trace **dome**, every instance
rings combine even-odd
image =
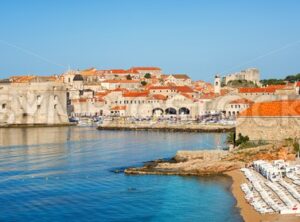
[[[82,76],[83,75],[77,74],[76,74],[73,79],[73,81],[83,81],[84,80]]]

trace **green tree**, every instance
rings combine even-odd
[[[245,80],[230,80],[227,84],[227,86],[235,88],[242,87],[257,87],[257,86],[254,82]]]
[[[126,77],[127,80],[132,80],[132,78],[130,74],[129,73]]]
[[[146,73],[144,76],[144,78],[149,79],[151,78],[151,74],[150,73]]]
[[[296,75],[290,75],[285,78],[286,81],[294,83],[293,82],[300,80],[299,79],[299,78],[298,74]]]
[[[146,81],[142,81],[141,84],[143,86],[147,85],[147,82]]]
[[[229,132],[231,133],[227,134],[226,143],[229,144],[233,144],[234,146],[235,142],[235,132]]]
[[[249,137],[247,136],[243,136],[240,132],[238,135],[238,139],[236,141],[236,145],[239,146],[239,145],[247,143],[249,141]]]
[[[285,85],[285,81],[281,79],[265,79],[260,81],[263,86],[272,85]]]

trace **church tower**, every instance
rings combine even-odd
[[[73,87],[78,90],[83,90],[83,84],[84,80],[82,76],[79,71],[77,71],[73,79]]]
[[[216,75],[214,81],[214,93],[216,94],[220,94],[221,92],[221,77],[218,75]]]

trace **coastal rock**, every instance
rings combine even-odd
[[[189,151],[178,151],[176,155],[172,159],[168,160],[160,159],[155,161],[151,161],[145,164],[144,166],[135,168],[128,168],[123,171],[127,174],[153,174],[176,175],[202,175],[219,174],[238,169],[250,164],[255,160],[261,159],[270,161],[278,159],[291,160],[295,159],[295,155],[290,147],[285,147],[281,144],[277,145],[271,144],[270,144],[257,147],[241,149],[231,151],[213,150]]]
[[[146,165],[142,167],[134,168],[129,168],[125,170],[125,174],[155,174],[178,175],[201,175],[218,174],[240,168],[244,166],[243,162],[235,161],[227,161],[222,160],[228,153],[225,151],[213,151],[206,150],[202,151],[178,151],[172,162],[168,161],[163,161],[155,162],[151,165]]]

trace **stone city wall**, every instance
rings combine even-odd
[[[240,133],[245,136],[249,136],[250,140],[259,140],[270,141],[283,140],[289,138],[300,138],[300,117],[239,117],[237,120],[236,132],[237,136]]]
[[[69,123],[66,108],[66,89],[61,83],[55,83],[43,82],[45,83],[16,84],[0,85],[0,125],[16,125],[39,124],[64,124]]]

